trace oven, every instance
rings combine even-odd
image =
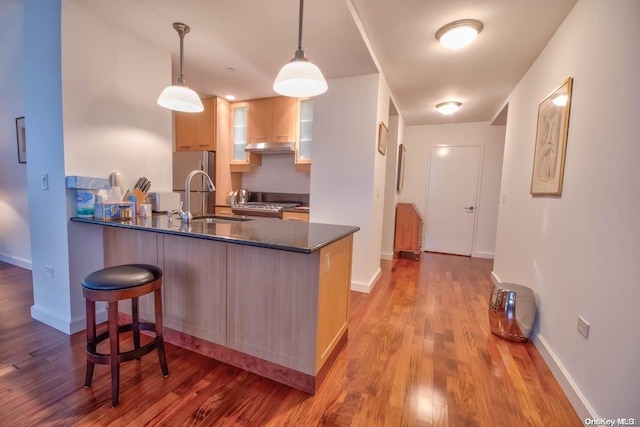
[[[232,208],[234,215],[255,216],[277,218],[281,218],[281,210],[297,207],[301,203],[283,202],[246,202],[246,203],[234,205]]]

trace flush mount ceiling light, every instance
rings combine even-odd
[[[273,86],[274,91],[282,95],[292,97],[309,97],[318,95],[323,93],[327,90],[328,86],[319,68],[308,60],[302,48],[303,0],[300,0],[299,15],[299,24],[298,47],[293,59],[282,67],[275,80]]]
[[[446,24],[437,31],[435,35],[436,39],[445,47],[451,49],[459,49],[472,43],[483,28],[482,22],[474,19],[463,19]]]
[[[175,22],[172,27],[178,32],[180,39],[180,74],[177,81],[177,85],[168,86],[162,92],[158,98],[157,103],[161,106],[176,111],[194,113],[203,111],[204,107],[200,98],[195,91],[186,86],[183,74],[183,40],[185,35],[190,32],[190,27],[186,24]]]
[[[462,104],[460,102],[454,101],[447,101],[449,102],[445,102],[437,104],[436,107],[441,114],[445,115],[449,115],[454,113],[460,108]]]

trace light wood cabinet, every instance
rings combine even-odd
[[[261,156],[253,153],[247,153],[245,150],[246,146],[249,141],[250,127],[250,113],[252,106],[250,102],[236,102],[231,105],[231,135],[230,139],[231,143],[229,159],[230,172],[251,172],[251,166],[259,166],[261,163]]]
[[[297,125],[298,117],[299,99],[288,97],[274,97],[272,100],[272,142],[293,142],[297,140]]]
[[[202,239],[115,227],[104,227],[104,260],[106,266],[130,263],[146,263],[156,265],[163,270],[163,286],[164,336],[167,341],[313,394],[331,366],[332,355],[347,341],[350,296],[353,235],[347,236],[309,254],[270,249]],[[141,318],[153,320],[153,297],[147,301],[146,296],[140,298]],[[120,311],[127,311],[127,304],[120,304]],[[217,224],[228,227],[230,235],[233,224]]]
[[[204,111],[200,113],[189,113],[175,112],[175,125],[176,151],[216,151],[217,98],[215,97],[201,99],[204,106]]]
[[[232,208],[227,206],[215,206],[214,211],[215,215],[221,215],[234,216],[234,214]]]
[[[239,245],[229,245],[227,258],[228,300],[227,315],[227,346],[247,354],[311,375],[316,375],[347,332],[351,278],[351,256],[353,238],[351,234],[311,254],[303,254]]]
[[[273,128],[272,123],[272,98],[263,98],[249,101],[250,106],[249,115],[249,143],[272,142],[272,132]]]
[[[313,99],[305,99],[300,101],[300,111],[298,127],[299,129],[299,136],[296,141],[296,165],[310,165],[311,163],[313,132]]]
[[[216,190],[215,194],[216,204],[227,204],[227,192],[242,187],[242,174],[232,171],[230,160],[232,153],[233,146],[232,135],[232,108],[229,102],[221,98],[217,98],[217,112],[218,124],[216,128],[216,173],[215,182]]]
[[[226,345],[226,244],[218,242],[168,235],[164,237],[163,254],[163,279],[164,323],[166,327],[221,345]]]
[[[423,220],[416,206],[412,203],[398,203],[396,209],[395,235],[394,252],[398,257],[402,253],[407,253],[412,255],[414,259],[419,259],[422,252],[423,230]]]
[[[297,212],[286,211],[282,212],[282,220],[289,220],[296,221],[309,222],[309,212]]]
[[[269,142],[294,142],[297,138],[298,102],[297,98],[283,97],[273,97],[250,100],[250,118],[249,141],[252,143]]]
[[[162,261],[158,249],[162,244],[162,239],[158,239],[158,235],[142,231],[108,227],[104,227],[103,233],[104,255],[104,267],[134,263],[157,265],[161,265]],[[152,322],[155,316],[153,294],[148,294],[139,298],[139,303],[140,317]],[[120,302],[118,311],[131,314],[131,306],[130,302]]]

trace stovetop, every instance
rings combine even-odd
[[[283,202],[247,202],[242,204],[238,204],[232,207],[233,212],[237,214],[248,215],[279,217],[282,209],[287,209],[299,206],[301,203]]]

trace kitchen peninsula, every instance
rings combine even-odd
[[[338,352],[347,340],[353,235],[359,227],[285,221],[266,218],[212,218],[195,220],[189,224],[162,216],[125,220],[105,220],[73,217],[72,221],[103,226],[104,266],[128,263],[147,263],[159,266],[164,271],[164,336],[166,341],[310,393],[315,392]],[[140,299],[141,316],[152,318],[153,301]]]

